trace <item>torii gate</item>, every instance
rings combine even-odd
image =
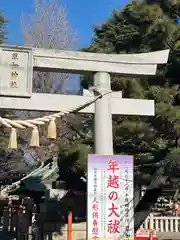
[[[5,46],[0,49],[0,108],[3,109],[29,110],[58,112],[73,108],[78,105],[82,105],[88,101],[93,99],[93,97],[69,95],[46,94],[32,93],[32,80],[33,70],[39,71],[56,72],[66,71],[75,73],[90,72],[94,72],[94,85],[99,92],[107,94],[91,105],[81,110],[82,113],[94,113],[95,117],[95,153],[99,154],[112,155],[113,153],[112,115],[112,114],[129,115],[137,115],[154,116],[154,100],[128,99],[122,98],[121,93],[111,92],[111,80],[110,75],[119,74],[124,76],[131,75],[156,75],[157,64],[163,64],[167,63],[169,52],[168,50],[139,54],[108,54],[90,53],[74,51],[63,51],[52,49],[30,48],[15,46]]]

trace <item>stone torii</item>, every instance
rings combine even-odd
[[[123,98],[121,92],[111,92],[111,75],[118,74],[123,76],[150,75],[156,75],[157,64],[164,64],[168,62],[169,50],[138,54],[110,54],[90,53],[74,51],[63,51],[52,49],[30,48],[15,46],[5,46],[0,49],[0,108],[3,109],[29,110],[54,112],[65,111],[72,108],[77,105],[81,105],[94,97],[86,96],[32,93],[32,82],[33,70],[51,72],[68,72],[75,73],[92,72],[94,75],[94,87],[101,93],[110,92],[94,103],[80,111],[83,113],[94,113],[95,129],[95,154],[113,155],[112,114],[127,115],[135,115],[154,116],[154,100],[129,99]]]

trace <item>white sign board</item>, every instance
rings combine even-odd
[[[29,50],[25,48],[10,48],[6,47],[1,49],[0,54],[0,95],[3,96],[9,96],[26,97],[30,97],[32,89],[32,78],[33,74],[32,61],[32,55],[31,50]]]
[[[119,156],[93,155],[89,155],[88,158],[88,226],[88,240],[93,239],[106,239],[110,240],[119,239],[117,240],[126,239],[132,239],[134,235],[134,208],[133,199],[134,195],[133,186],[133,156]]]

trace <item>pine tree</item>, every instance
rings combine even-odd
[[[4,43],[5,39],[6,39],[5,36],[5,27],[6,21],[3,15],[2,11],[0,11],[0,44]]]
[[[123,91],[123,97],[130,98],[154,99],[156,104],[156,114],[154,117],[122,116],[114,117],[114,151],[118,154],[133,154],[135,159],[135,183],[140,184],[149,185],[150,190],[144,195],[144,201],[139,202],[135,209],[136,224],[135,228],[137,229],[142,221],[151,210],[152,205],[162,193],[163,187],[170,184],[171,177],[179,177],[180,169],[180,149],[178,143],[180,124],[179,115],[180,117],[179,97],[178,93],[180,89],[179,85],[180,65],[179,51],[180,45],[180,27],[176,21],[180,8],[180,1],[165,1],[161,0],[157,1],[143,0],[145,1],[135,1],[126,5],[123,10],[114,10],[111,17],[102,25],[94,27],[94,37],[89,47],[83,50],[89,52],[112,53],[118,54],[125,53],[141,53],[166,49],[171,48],[168,64],[165,66],[159,66],[156,77],[146,77],[148,76],[127,78],[123,77],[112,77],[112,81],[111,85],[113,91]],[[92,84],[92,79],[86,78],[82,81],[82,85]],[[145,201],[151,203],[147,206],[143,205]],[[178,184],[173,181],[174,186]]]
[[[5,33],[5,29],[6,23],[7,22],[4,16],[3,17],[3,13],[0,9],[0,45],[4,43],[6,39]],[[1,127],[0,140],[0,148],[6,149],[4,148],[6,148],[8,143],[8,138],[4,135],[6,135],[5,129]],[[6,117],[11,114],[10,113],[9,111],[5,111],[1,110],[1,117]]]
[[[174,153],[180,150],[175,145],[175,141],[180,128],[179,119],[180,108],[174,104],[174,99],[178,96],[179,66],[179,58],[178,49],[180,42],[177,36],[180,29],[179,25],[175,21],[174,16],[171,15],[170,6],[163,5],[163,1],[157,1],[157,3],[149,1],[129,3],[122,11],[113,11],[112,16],[101,26],[93,28],[95,35],[91,45],[83,50],[91,52],[116,53],[116,54],[127,53],[138,53],[154,51],[166,49],[171,45],[171,51],[168,64],[165,66],[160,66],[155,77],[149,77],[145,76],[140,78],[136,78],[112,77],[112,91],[123,91],[123,97],[128,98],[155,99],[156,105],[156,113],[155,117],[118,116],[114,120],[115,140],[114,149],[116,153],[131,153],[135,155],[135,165],[161,162],[165,157],[170,159],[172,153],[174,157]],[[179,162],[176,155],[176,167]],[[86,78],[82,84],[87,83]],[[169,151],[165,151],[168,147]],[[90,84],[91,79],[88,79]]]

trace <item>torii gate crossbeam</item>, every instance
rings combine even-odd
[[[0,48],[0,108],[7,109],[54,111],[59,111],[71,108],[79,103],[81,104],[87,100],[87,97],[83,96],[44,94],[32,93],[32,80],[33,70],[53,72],[51,71],[60,72],[68,71],[73,72],[94,72],[94,85],[101,93],[110,92],[111,88],[110,74],[119,74],[123,76],[130,75],[156,75],[157,64],[166,64],[168,59],[169,50],[139,54],[105,54],[89,53],[69,51],[63,51],[48,49],[30,48],[14,46],[5,47]],[[145,115],[154,116],[154,100],[123,99],[122,96],[118,96],[113,93],[109,93],[98,100],[92,105],[81,111],[95,114],[95,153],[102,154],[113,155],[112,125],[112,114],[133,115]]]

